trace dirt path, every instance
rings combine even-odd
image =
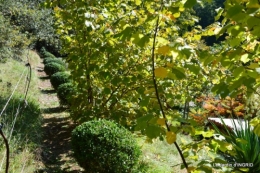
[[[39,99],[41,106],[42,113],[43,119],[43,123],[42,127],[43,135],[41,151],[41,162],[39,170],[35,171],[38,173],[81,173],[82,171],[75,161],[71,155],[72,153],[70,145],[70,134],[74,127],[70,119],[68,114],[65,109],[60,107],[58,98],[57,98],[55,90],[52,87],[49,78],[43,70],[44,66],[43,62],[37,67],[39,79],[39,88],[41,92]]]

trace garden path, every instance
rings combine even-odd
[[[82,170],[76,163],[72,156],[72,152],[70,144],[70,137],[71,131],[75,128],[71,120],[70,120],[68,112],[64,108],[60,107],[58,98],[55,91],[52,87],[48,76],[44,71],[44,65],[41,61],[37,68],[37,73],[39,78],[39,82],[38,86],[41,92],[39,99],[41,107],[43,121],[42,128],[43,136],[42,140],[42,144],[40,153],[41,161],[39,168],[40,169],[35,172],[40,173],[53,173],[57,172],[68,173],[79,173],[83,172]]]

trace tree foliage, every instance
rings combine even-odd
[[[215,20],[222,20],[218,23],[213,23],[205,28],[193,25],[198,19],[189,13],[191,9],[197,2],[196,0],[158,1],[125,0],[111,1],[58,1],[54,0],[45,2],[46,7],[53,7],[57,21],[57,31],[64,43],[63,53],[68,54],[67,60],[77,92],[72,96],[73,100],[71,108],[73,118],[80,123],[95,118],[108,118],[113,119],[133,130],[139,131],[150,139],[158,137],[166,138],[169,144],[175,143],[177,133],[184,130],[193,135],[200,133],[208,137],[212,136],[213,132],[195,131],[194,126],[194,120],[188,118],[186,113],[180,114],[170,108],[176,105],[181,104],[185,105],[198,97],[203,93],[212,93],[223,99],[227,96],[234,97],[244,91],[247,98],[259,87],[259,74],[258,53],[259,49],[258,2],[254,0],[236,1],[226,0],[223,8],[218,8]],[[193,159],[196,161],[196,151],[204,147],[213,149],[209,141],[203,141],[199,144],[193,144],[183,149],[185,157],[194,155]],[[200,39],[205,36],[214,36],[218,37],[227,33],[227,39],[217,46],[211,47],[206,46]],[[211,162],[221,159],[213,154],[212,161],[200,161],[197,167],[189,166],[188,170],[209,170]]]

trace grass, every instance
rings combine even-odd
[[[182,162],[181,158],[175,146],[174,145],[170,145],[165,141],[161,141],[158,139],[154,139],[151,143],[147,142],[145,137],[139,137],[141,136],[137,137],[137,140],[140,146],[142,147],[143,155],[141,159],[142,164],[146,165],[149,169],[145,172],[152,173],[183,173],[187,171],[185,169],[181,169],[180,166]],[[177,139],[178,144],[184,143],[181,141],[191,142],[192,140],[189,136],[183,135],[179,135]]]
[[[27,61],[27,53],[29,56],[29,60],[32,68],[36,68],[36,66],[40,61],[40,60],[34,51],[25,51],[18,61],[10,58],[4,63],[0,63],[0,112],[2,110],[12,92],[21,76],[24,71],[24,75],[21,79],[21,81],[8,105],[0,118],[0,122],[4,124],[3,131],[6,137],[10,140],[9,144],[10,148],[10,163],[9,172],[33,172],[36,168],[35,160],[36,161],[35,155],[41,138],[40,127],[41,129],[41,119],[37,96],[39,95],[38,84],[38,79],[34,71],[32,74],[32,77],[28,95],[27,100],[28,105],[21,114],[17,117],[13,132],[11,133],[12,126],[18,106],[22,104],[25,91],[26,81],[26,75],[28,71],[25,65]],[[1,138],[0,143],[0,173],[5,169],[5,147]]]

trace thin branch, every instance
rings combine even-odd
[[[164,110],[159,96],[158,87],[155,76],[155,46],[157,34],[159,26],[159,21],[160,17],[158,16],[156,23],[154,34],[153,40],[152,55],[152,65],[153,81],[156,94],[156,95],[158,102],[161,111],[164,119],[165,119],[165,125],[167,129],[168,133],[169,132],[171,131],[169,126],[167,122],[166,116]],[[176,141],[175,140],[174,144],[176,147],[182,159],[183,163],[187,170],[188,170],[188,166],[185,159],[183,154],[181,150]],[[158,11],[161,11],[163,6],[163,2],[161,5],[161,9]]]

